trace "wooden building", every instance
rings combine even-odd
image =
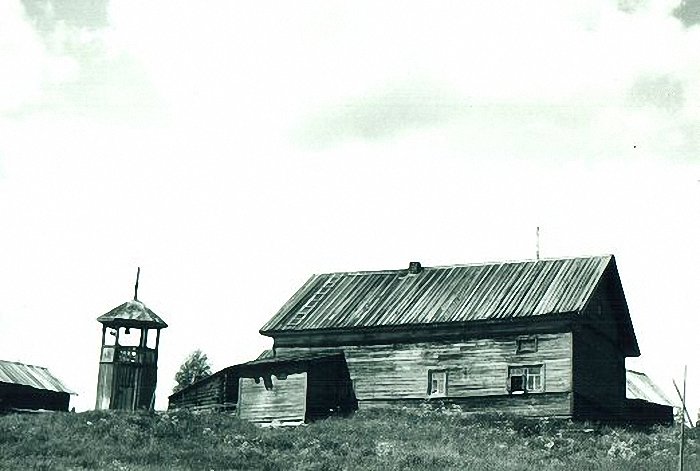
[[[273,356],[271,351],[266,351],[256,360],[226,368],[170,396],[168,408],[207,408],[236,409],[240,418],[259,423],[297,424],[325,417],[335,413],[341,414],[357,409],[346,362],[342,353],[321,354],[305,353],[287,355],[283,358]]]
[[[67,411],[69,407],[70,396],[76,394],[68,388],[46,368],[14,362],[0,360],[0,411],[23,410],[40,410]]]
[[[672,424],[674,419],[674,407],[680,410],[681,404],[677,404],[670,400],[658,386],[645,374],[641,372],[631,370],[627,370],[626,396],[627,400],[627,409],[625,413],[625,418],[627,421],[644,424]]]
[[[158,350],[161,330],[168,325],[156,314],[137,299],[138,280],[137,276],[134,299],[120,305],[97,319],[102,325],[102,340],[95,409],[99,410],[104,409],[120,409],[125,410],[154,409],[157,374]]]
[[[586,419],[621,419],[627,415],[625,358],[640,355],[614,256],[605,256],[437,267],[427,268],[414,261],[408,269],[367,272],[353,272],[313,275],[259,331],[273,339],[272,357],[278,364],[303,355],[321,358],[326,355],[343,355],[354,400],[359,408],[441,402],[457,403],[467,411],[515,413],[530,416],[553,416]],[[248,417],[247,404],[265,402],[261,397],[285,381],[278,377],[271,389],[238,387],[237,405],[240,416]],[[275,375],[274,363],[261,363],[255,373],[262,377]],[[170,399],[172,406],[198,389],[197,385]],[[253,418],[267,421],[275,412],[271,409]],[[301,395],[301,382],[293,394]],[[180,406],[191,404],[183,399]]]

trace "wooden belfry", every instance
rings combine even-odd
[[[140,272],[139,267],[136,280],[134,298],[96,319],[102,324],[102,343],[95,409],[99,410],[106,409],[134,410],[139,409],[154,409],[155,393],[157,378],[157,365],[160,330],[167,327],[166,323],[157,315],[138,300],[138,284]]]

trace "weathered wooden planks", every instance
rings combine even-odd
[[[17,384],[0,382],[0,412],[7,410],[17,409],[38,410],[68,411],[70,398],[70,393],[62,391],[56,391],[45,389],[39,389],[21,384]]]
[[[558,393],[548,393],[521,395],[505,395],[455,398],[451,397],[447,399],[435,401],[431,404],[448,406],[452,404],[459,405],[461,410],[468,413],[505,413],[530,417],[571,417],[571,393],[565,392]],[[361,405],[362,409],[375,408],[382,408],[398,406],[420,407],[426,404],[425,400],[409,399],[377,399],[377,400],[364,400]]]
[[[177,394],[171,395],[169,403],[169,408],[213,406],[226,403],[224,396],[225,389],[224,387],[225,377],[222,375],[214,375],[201,381]]]
[[[538,351],[534,353],[516,354],[516,336],[465,340],[460,342],[425,342],[413,344],[406,344],[303,348],[278,348],[277,353],[281,356],[301,351],[310,351],[325,353],[342,350],[345,354],[356,397],[361,407],[374,401],[423,400],[428,399],[428,372],[433,369],[446,370],[448,375],[447,397],[451,399],[490,396],[508,396],[507,385],[508,367],[522,365],[544,365],[544,393],[567,393],[571,391],[571,333],[554,333],[538,335]],[[565,415],[570,412],[570,401],[556,405],[557,415]]]
[[[306,414],[307,372],[287,375],[286,379],[280,379],[273,376],[265,380],[261,379],[241,378],[239,395],[238,412],[240,418],[254,422],[270,422],[274,421],[287,422],[304,422]]]

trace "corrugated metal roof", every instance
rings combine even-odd
[[[658,386],[650,380],[646,374],[627,369],[626,380],[626,397],[629,399],[640,399],[649,402],[676,407],[680,407],[680,404],[676,404],[670,400]]]
[[[117,325],[128,327],[166,328],[167,325],[160,317],[138,300],[130,300],[115,308],[103,315],[97,318],[98,321],[106,325],[111,326]]]
[[[22,363],[0,360],[0,382],[5,383],[29,386],[34,388],[72,394],[76,394],[65,386],[61,381],[51,374],[47,368],[38,366],[23,364]]]
[[[583,308],[606,269],[615,258],[611,255],[590,257],[525,261],[424,268],[414,275],[405,269],[373,272],[355,272],[314,275],[305,284],[262,329],[260,333],[324,329],[338,329],[506,319],[530,316],[575,312]]]

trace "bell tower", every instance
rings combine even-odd
[[[146,409],[150,410],[154,408],[157,377],[157,369],[158,349],[161,329],[166,328],[167,324],[156,314],[138,300],[138,284],[140,272],[138,268],[133,300],[128,301],[96,319],[102,324],[102,341],[95,410],[116,409],[127,410]]]

